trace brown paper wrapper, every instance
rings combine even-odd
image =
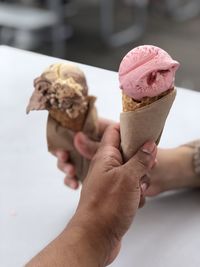
[[[75,132],[61,126],[57,121],[52,118],[49,113],[47,123],[47,137],[48,151],[51,152],[55,151],[56,149],[60,149],[68,151],[70,156],[70,161],[75,165],[76,173],[77,178],[82,182],[87,174],[88,169],[90,161],[82,157],[79,153],[75,148],[73,143],[74,137]],[[98,131],[97,116],[97,112],[94,103],[96,99],[95,97],[90,97],[88,110],[82,130],[87,136],[93,140],[98,140]]]
[[[120,114],[120,123],[121,141],[121,145],[123,156],[125,162],[131,158],[146,141],[151,140],[155,141],[158,145],[165,123],[171,107],[174,101],[176,95],[176,91],[175,89],[167,95],[152,103],[148,105],[135,110],[130,112],[124,112]]]

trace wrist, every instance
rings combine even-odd
[[[77,211],[66,228],[65,233],[70,244],[71,248],[76,250],[76,252],[80,258],[82,264],[84,258],[88,259],[89,257],[92,266],[105,266],[108,260],[115,243],[115,242],[111,235],[99,221],[99,219],[91,213],[90,214],[85,211],[84,213]],[[91,266],[88,262],[86,266]],[[83,266],[85,265],[80,265]]]
[[[196,175],[194,171],[193,162],[193,149],[190,147],[185,146],[181,146],[174,149],[173,148],[171,154],[175,156],[172,159],[176,167],[176,172],[175,170],[173,174],[174,176],[173,178],[174,182],[174,187],[177,188],[196,187],[200,185],[200,180]]]

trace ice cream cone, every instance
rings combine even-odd
[[[47,140],[48,150],[53,153],[58,149],[68,151],[70,162],[75,165],[76,175],[79,180],[83,180],[86,176],[89,164],[89,161],[82,157],[78,152],[74,146],[74,142],[73,140],[75,132],[82,131],[93,140],[97,139],[98,130],[96,109],[94,105],[96,98],[88,95],[88,89],[84,73],[75,65],[62,63],[52,65],[37,78],[34,81],[35,90],[30,99],[27,109],[27,113],[32,110],[47,110],[49,114],[47,122]]]
[[[122,99],[123,111],[120,115],[120,123],[121,145],[124,161],[129,160],[145,142],[151,140],[158,144],[163,131],[164,125],[176,95],[176,91],[174,88],[174,83],[175,73],[179,66],[178,62],[172,59],[168,53],[160,48],[148,45],[144,45],[135,48],[126,54],[122,61],[119,68],[119,76],[120,88],[122,91]]]
[[[59,123],[64,127],[76,132],[76,131],[80,131],[83,127],[84,122],[87,115],[89,99],[87,86],[85,77],[81,70],[73,65],[65,64],[54,64],[49,67],[44,73],[34,81],[35,90],[30,100],[30,102],[27,108],[27,113],[31,110],[38,109],[44,109],[48,110],[50,115]]]

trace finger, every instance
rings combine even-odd
[[[105,118],[100,118],[99,121],[99,137],[101,138],[104,132],[107,127],[113,124],[115,124],[115,122],[111,120],[103,119]]]
[[[78,180],[74,177],[66,176],[64,179],[64,184],[72,189],[76,190],[77,189],[79,188],[79,184]]]
[[[126,171],[126,173],[133,177],[135,177],[140,178],[146,174],[149,169],[151,169],[154,163],[156,155],[157,149],[156,145],[154,142],[150,141],[146,143],[139,149],[139,150],[128,162],[123,165]]]
[[[56,150],[55,153],[55,157],[56,155],[59,161],[65,162],[69,159],[69,155],[68,152],[61,150]]]
[[[64,158],[62,159],[67,161],[69,157],[69,156],[68,152],[61,149],[55,149],[57,150],[52,150],[49,152],[55,156],[55,157],[60,158]]]
[[[101,145],[104,146],[109,145],[117,148],[118,150],[120,143],[120,137],[119,128],[119,124],[112,124],[114,125],[110,125],[106,130],[102,138]]]
[[[81,132],[80,132],[76,134],[74,138],[74,144],[78,152],[83,156],[88,159],[91,159],[93,157],[97,150],[99,146],[99,142],[97,142],[93,141],[86,136],[86,135]]]
[[[70,164],[71,163],[66,163],[59,161],[57,163],[58,170],[59,168],[60,170],[68,175],[71,175],[69,176],[74,177],[75,175],[75,169],[74,165]]]

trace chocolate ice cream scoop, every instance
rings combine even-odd
[[[88,100],[87,93],[88,95],[88,89],[86,80],[83,72],[79,68],[71,64],[62,63],[58,64],[54,64],[44,71],[39,77],[34,80],[34,84],[35,90],[30,100],[29,104],[27,108],[27,113],[32,110],[45,110],[53,111],[57,110],[60,112],[65,113],[72,119],[76,118],[87,110]]]

